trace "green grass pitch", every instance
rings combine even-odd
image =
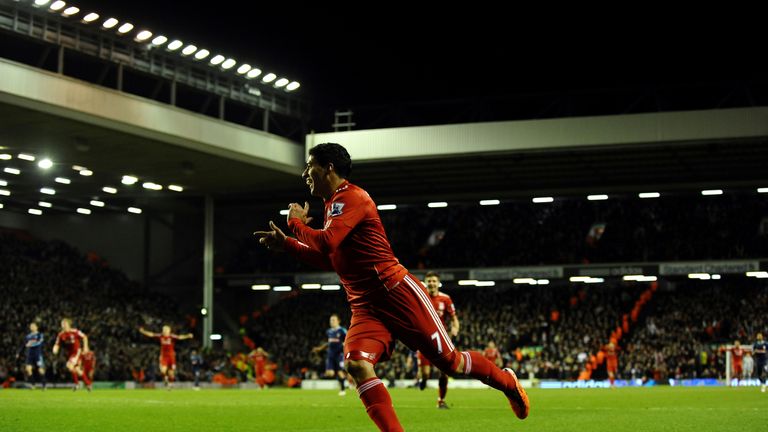
[[[272,389],[264,391],[238,390],[204,390],[197,392],[189,390],[96,390],[92,393],[66,390],[0,390],[0,431],[165,431],[374,431],[375,427],[369,420],[354,390],[343,397],[332,391]],[[451,410],[437,410],[435,390],[397,389],[391,391],[397,413],[407,431],[609,431],[614,432],[633,431],[730,431],[765,430],[768,407],[768,393],[762,393],[756,388],[656,388],[529,390],[532,406],[529,419],[519,421],[509,408],[505,398],[493,390],[449,390],[448,399]]]

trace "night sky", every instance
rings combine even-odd
[[[689,86],[694,83],[751,79],[762,76],[759,58],[751,50],[758,40],[751,36],[747,22],[738,29],[718,32],[718,21],[684,19],[669,10],[589,10],[588,5],[572,9],[543,4],[538,10],[520,5],[485,2],[447,2],[424,5],[419,2],[252,2],[104,1],[87,0],[74,2],[86,13],[91,10],[167,35],[232,57],[302,83],[301,94],[313,102],[317,116],[330,120],[333,109],[362,106],[380,106],[537,93],[558,93],[610,88],[639,89],[660,86]]]

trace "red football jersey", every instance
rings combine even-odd
[[[288,225],[299,240],[289,238],[286,243],[286,250],[304,262],[322,269],[335,271],[344,285],[348,301],[352,307],[366,304],[374,293],[392,288],[398,285],[408,272],[399,262],[393,253],[374,202],[364,190],[345,180],[325,204],[324,228],[319,230],[312,229],[297,218],[290,219]]]
[[[430,299],[434,308],[437,312],[439,317],[444,321],[446,314],[450,317],[456,316],[455,306],[451,298],[446,294],[438,291],[437,295],[433,296],[430,295]]]
[[[155,337],[160,340],[161,352],[161,356],[175,356],[175,341],[179,339],[178,335],[172,334],[168,336],[160,335]]]
[[[496,362],[496,360],[500,357],[500,353],[497,348],[486,348],[483,354],[485,358],[494,363]]]
[[[80,349],[80,339],[87,337],[84,333],[77,329],[71,329],[68,331],[62,331],[58,334],[56,344],[60,344],[63,345],[67,352],[68,356],[75,355]]]
[[[741,348],[733,348],[731,349],[732,355],[732,359],[734,363],[741,363],[745,352],[743,348],[739,347]]]

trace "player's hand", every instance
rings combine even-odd
[[[459,330],[457,328],[453,327],[450,330],[450,336],[454,338],[458,336]]]
[[[312,217],[308,217],[309,208],[309,204],[305,201],[303,208],[299,203],[293,203],[289,204],[289,212],[286,220],[288,221],[293,218],[297,218],[301,220],[305,224],[309,224],[313,219]]]
[[[58,345],[54,345],[53,349],[53,353],[54,355],[58,354],[59,350],[59,346]]]
[[[265,245],[266,248],[271,250],[282,251],[284,250],[284,244],[287,237],[274,223],[273,221],[269,221],[269,225],[272,231],[257,231],[252,234],[259,238],[259,243]]]

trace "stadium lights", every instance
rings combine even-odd
[[[639,192],[638,197],[644,199],[654,198],[658,198],[660,197],[660,193],[656,192],[646,192],[642,193],[640,193]]]
[[[235,71],[239,74],[245,74],[251,70],[253,68],[248,64],[243,64]]]
[[[289,82],[289,80],[285,78],[279,78],[275,83],[275,87],[280,88],[286,86]]]
[[[273,286],[273,291],[280,292],[284,292],[291,291],[293,287],[289,286],[275,286],[274,288]]]
[[[761,279],[766,278],[768,278],[768,271],[752,271],[750,272],[746,272],[746,276],[749,277],[753,277]]]
[[[552,197],[534,197],[532,200],[533,203],[550,203],[554,201],[554,198]]]
[[[210,340],[221,340],[222,338],[221,334],[211,334],[210,336]]]
[[[248,79],[252,79],[257,77],[262,74],[262,70],[258,68],[254,68],[250,69],[246,75],[246,76]]]
[[[634,275],[626,275],[622,277],[624,281],[650,282],[654,282],[658,280],[656,276]]]
[[[134,25],[130,23],[124,23],[118,28],[117,32],[121,34],[125,34],[131,31],[134,27]]]
[[[711,274],[711,278],[714,280],[718,280],[721,279],[721,275],[717,274],[713,274],[712,276]]]
[[[514,280],[513,278],[513,283],[518,284],[526,284],[535,285],[537,282],[537,280],[532,278],[515,278]]]
[[[37,6],[43,6],[49,3],[51,1],[49,0],[35,0],[34,3]]]
[[[458,285],[463,286],[468,286],[475,285],[479,282],[476,280],[459,280],[458,283]]]
[[[51,188],[45,188],[45,187],[40,189],[40,192],[44,194],[51,195],[55,195],[55,190]]]
[[[594,283],[600,283],[604,282],[604,278],[598,278],[587,276],[573,276],[575,277],[570,277],[569,280],[571,282]]]
[[[500,200],[494,199],[490,199],[492,200],[483,200],[479,201],[479,204],[482,206],[498,205],[500,204]]]
[[[300,87],[300,83],[295,81],[290,83],[286,86],[286,90],[289,91],[293,91],[299,88]]]
[[[4,168],[4,172],[15,175],[18,175],[22,172],[18,169],[9,167],[5,167],[7,168]]]
[[[105,193],[115,194],[117,193],[117,189],[113,187],[106,186],[102,188],[102,191],[107,192]]]
[[[758,188],[757,191],[759,193],[768,193],[768,187],[763,187],[765,188]]]
[[[90,203],[90,205],[97,207],[104,207],[105,205],[105,203],[101,201],[97,200],[91,200]]]
[[[221,65],[222,68],[226,70],[230,69],[231,68],[236,65],[236,61],[234,59],[230,58],[228,59],[226,59]]]
[[[182,47],[183,43],[182,41],[178,40],[174,40],[167,45],[167,49],[171,51],[174,51]]]
[[[537,281],[537,285],[546,285],[550,284],[550,281],[547,279],[540,279],[538,280]]]
[[[429,208],[443,208],[448,206],[448,203],[446,202],[432,202],[428,203],[428,205]]]
[[[78,165],[74,165],[73,164],[72,169],[76,171],[86,170],[87,168]]]
[[[52,204],[48,202],[44,201],[39,201],[38,204],[38,206],[45,208],[51,208],[52,206]]]
[[[301,285],[301,288],[304,289],[310,290],[311,289],[320,289],[322,285],[318,283],[306,283]]]
[[[158,36],[157,36],[151,41],[152,45],[157,46],[158,46],[162,45],[168,41],[168,39],[166,36],[160,35]]]
[[[185,56],[191,55],[197,51],[197,47],[195,45],[191,44],[183,48],[181,53]]]
[[[701,195],[705,196],[709,196],[722,195],[723,193],[723,191],[719,189],[715,189],[717,190],[703,190],[701,191]]]
[[[27,154],[21,153],[17,155],[17,158],[28,161],[35,161],[35,156]]]
[[[269,73],[262,78],[262,82],[266,83],[270,83],[276,79],[277,78],[276,74],[272,73]]]
[[[0,160],[10,160],[12,159],[12,155],[8,154],[0,154]]]
[[[52,167],[53,166],[53,162],[49,159],[46,158],[38,162],[38,166],[43,169],[48,169]]]
[[[124,175],[121,180],[122,184],[128,185],[132,185],[136,183],[138,180],[138,178],[134,176],[126,175]]]
[[[162,190],[163,186],[162,185],[151,182],[145,182],[141,185],[146,189],[148,189],[157,191]]]
[[[280,215],[288,216],[287,215],[289,214],[289,210],[285,209],[284,210],[280,210]]]
[[[0,180],[0,186],[6,186],[8,185],[7,181],[3,180]]]
[[[147,30],[142,30],[136,35],[135,40],[139,42],[143,42],[147,40],[152,37],[153,33],[151,31]]]
[[[82,169],[84,170],[80,170],[79,173],[82,176],[92,176],[94,172],[88,169]]]
[[[340,285],[322,285],[321,288],[322,290],[327,291],[336,291],[341,289]]]
[[[606,200],[608,199],[608,195],[602,194],[599,194],[595,195],[588,195],[587,199],[590,201]]]
[[[268,290],[272,287],[270,285],[266,284],[255,284],[251,286],[251,289],[255,291],[262,290]]]
[[[1,202],[0,204],[0,208],[1,210],[4,206]]]
[[[92,12],[87,14],[86,14],[83,19],[84,22],[86,23],[90,23],[96,20],[100,17],[99,14]]]
[[[38,216],[43,214],[42,210],[34,208],[30,208],[32,209],[28,209],[28,213],[34,215],[38,215]]]
[[[169,184],[168,189],[176,192],[183,192],[183,187],[176,185],[170,185]]]
[[[66,6],[66,2],[59,0],[55,1],[49,6],[50,9],[54,11],[58,11],[62,9]]]
[[[495,281],[479,281],[474,285],[480,287],[495,286]]]
[[[208,312],[207,308],[203,307],[200,311],[201,315],[206,316]]]
[[[381,205],[377,205],[377,209],[382,211],[393,210],[394,210],[398,207],[394,204],[385,204]]]
[[[143,211],[139,208],[135,207],[130,207],[126,210],[129,212],[135,214],[141,214],[142,212]]]
[[[63,11],[62,14],[67,17],[72,16],[80,12],[80,10],[78,7],[72,6]]]
[[[110,29],[116,26],[119,22],[117,19],[113,18],[109,18],[103,22],[102,27],[106,29]]]
[[[62,184],[71,184],[71,180],[67,178],[61,177],[56,177],[55,180],[55,182]]]
[[[77,208],[77,213],[85,215],[89,215],[93,212],[89,209],[85,208]]]
[[[707,273],[690,273],[692,274],[688,274],[688,278],[693,279],[705,280],[709,280],[711,279],[711,275]]]
[[[0,190],[0,195],[5,196],[10,196],[11,194],[11,192],[7,190],[1,189]]]
[[[202,49],[195,53],[194,57],[196,60],[200,60],[204,59],[210,55],[210,51],[206,49]]]
[[[225,57],[217,54],[210,60],[210,64],[216,66],[214,65],[218,65],[221,63],[225,60]]]

